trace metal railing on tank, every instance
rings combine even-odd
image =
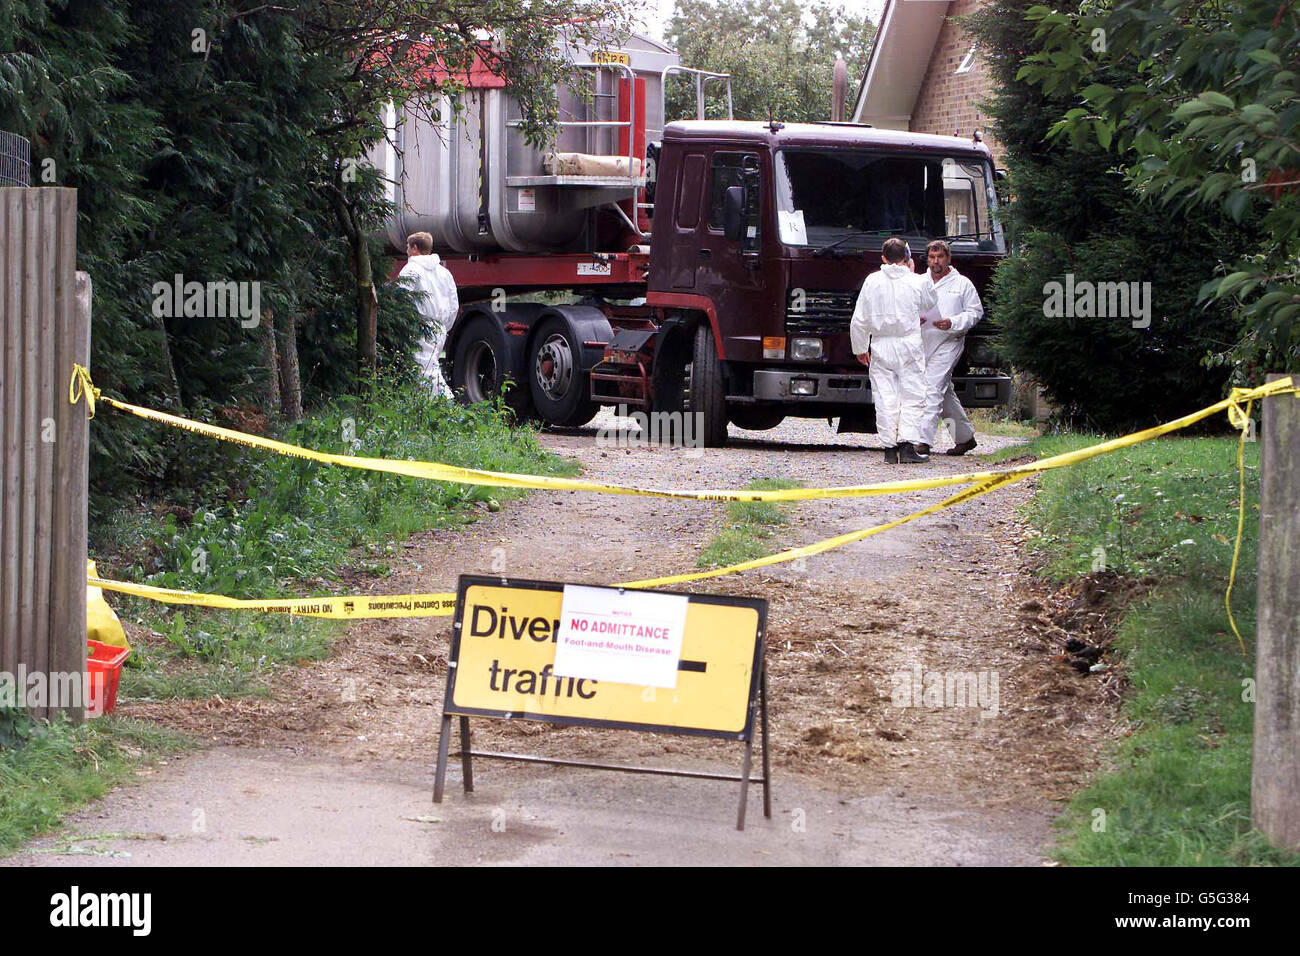
[[[30,187],[30,143],[23,137],[0,130],[0,187]]]

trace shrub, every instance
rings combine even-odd
[[[1001,329],[998,348],[1013,365],[1034,375],[1066,418],[1096,430],[1128,430],[1177,416],[1221,398],[1231,370],[1206,360],[1230,347],[1240,334],[1240,322],[1226,306],[1196,304],[1203,278],[1247,248],[1254,226],[1234,223],[1211,209],[1169,220],[1128,189],[1112,155],[1094,141],[1046,142],[1050,127],[1081,101],[1074,90],[1047,93],[1016,78],[1027,57],[1034,52],[1034,25],[1023,18],[1035,0],[997,0],[967,20],[994,75],[994,93],[987,106],[1010,173],[1010,201],[1001,211],[1013,249],[996,274],[988,307]],[[1151,283],[1149,327],[1134,329],[1131,316],[1095,318],[1045,316],[1046,282],[1065,282],[1066,273],[1090,282]],[[1121,85],[1127,78],[1115,75],[1110,81]]]

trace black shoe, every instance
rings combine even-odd
[[[899,461],[899,446],[895,445],[885,449],[885,464],[897,464]]]
[[[921,455],[929,456],[931,449],[930,445],[926,443],[916,443],[915,446],[916,452]]]
[[[912,443],[908,442],[902,442],[898,447],[898,458],[900,462],[907,463],[923,463],[929,461],[929,456],[920,454]]]
[[[961,456],[975,448],[977,443],[973,437],[966,441],[962,442],[947,450],[945,454],[949,456]]]

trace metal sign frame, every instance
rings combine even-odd
[[[433,802],[442,803],[447,765],[450,757],[461,757],[463,791],[473,792],[473,757],[633,773],[740,782],[740,795],[736,829],[744,830],[749,783],[757,783],[763,786],[764,817],[771,817],[765,641],[767,602],[763,599],[669,591],[651,592],[686,596],[690,602],[752,608],[758,615],[744,729],[738,733],[720,730],[455,706],[454,699],[467,593],[471,587],[478,586],[561,592],[565,583],[462,574],[458,581],[456,611],[453,624],[436,767]],[[565,726],[580,726],[633,730],[741,741],[745,744],[740,774],[713,773],[653,767],[642,767],[544,757],[537,755],[473,750],[469,720],[473,716],[508,720],[525,719]],[[751,777],[755,730],[760,734],[761,776]],[[449,753],[452,717],[459,717],[460,750]],[[679,670],[703,670],[703,663],[685,660],[679,662]],[[607,588],[622,593],[623,588]]]

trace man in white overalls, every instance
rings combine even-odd
[[[885,446],[885,461],[892,464],[928,461],[928,455],[920,452],[924,425],[926,382],[924,374],[924,346],[920,332],[922,316],[938,302],[928,277],[915,275],[910,251],[903,240],[893,236],[882,243],[882,267],[867,277],[856,302],[850,325],[851,347],[861,363],[868,366],[878,436]]]
[[[952,382],[952,373],[963,352],[965,335],[983,316],[982,304],[972,282],[951,266],[950,248],[944,240],[935,240],[927,246],[928,279],[938,299],[938,306],[923,313],[921,331],[925,354],[926,399],[922,433],[923,451],[927,454],[934,441],[941,419],[951,420],[955,445],[945,454],[960,456],[976,447],[974,431],[956,395]]]
[[[432,334],[422,341],[417,360],[435,395],[451,398],[452,392],[442,375],[440,357],[448,332],[458,313],[459,305],[456,284],[449,270],[441,264],[440,257],[432,252],[433,238],[429,232],[415,232],[408,237],[406,250],[408,259],[399,274],[399,279],[416,293],[415,302],[417,309],[430,325]]]

